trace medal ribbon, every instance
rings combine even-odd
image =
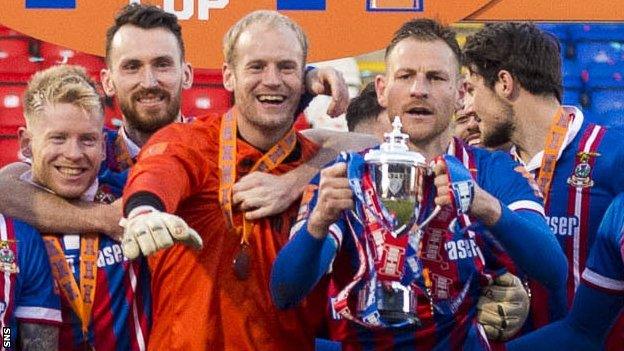
[[[237,129],[237,118],[240,114],[236,108],[232,108],[222,117],[220,129],[219,146],[219,155],[218,164],[220,172],[219,199],[227,224],[229,228],[234,228],[232,204],[232,188],[236,179],[236,151]],[[292,127],[279,141],[254,164],[250,171],[270,172],[281,164],[295,148],[297,139],[294,129]],[[243,226],[241,238],[241,244],[247,245],[253,224],[247,221],[243,215]]]
[[[544,151],[540,168],[539,174],[536,180],[539,187],[544,197],[544,206],[546,209],[550,196],[550,188],[553,178],[559,152],[563,144],[569,128],[569,125],[574,116],[573,114],[566,114],[563,107],[559,107],[553,116],[551,125],[547,135]]]
[[[81,321],[83,335],[86,341],[88,334],[88,329],[90,321],[96,286],[97,270],[97,251],[99,243],[99,234],[85,234],[80,237],[80,288],[76,281],[67,261],[59,239],[56,235],[46,235],[43,237],[51,265],[52,274],[60,289],[69,302],[72,309],[79,317]]]

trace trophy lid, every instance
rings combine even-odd
[[[364,158],[366,162],[373,163],[407,163],[414,164],[417,166],[426,165],[426,158],[419,153],[409,150],[407,143],[409,139],[409,135],[402,132],[401,129],[402,125],[399,116],[395,116],[392,124],[393,130],[388,133],[384,133],[384,143],[381,144],[379,149],[371,150],[365,154]]]

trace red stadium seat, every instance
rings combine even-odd
[[[194,85],[193,88],[184,91],[182,99],[182,111],[185,116],[200,116],[204,114],[212,112],[221,113],[226,111],[232,106],[232,98],[231,93],[221,86],[217,85]]]
[[[4,26],[0,25],[0,37],[15,37],[22,36],[24,35],[14,30]]]
[[[14,135],[16,132],[18,127],[25,125],[25,121],[23,115],[23,93],[26,87],[24,84],[7,84],[5,85],[0,85],[0,134],[7,134]]]
[[[49,43],[43,42],[42,41],[40,49],[40,54],[44,61],[44,63],[47,67],[62,63],[74,64],[83,66],[93,76],[99,75],[100,70],[105,66],[104,60],[101,57],[84,53]]]
[[[0,81],[23,82],[27,81],[29,77],[41,67],[30,57],[29,48],[32,39],[24,37],[5,37],[0,39]]]
[[[18,140],[16,135],[10,135],[0,134],[0,168],[7,164],[14,162],[18,160],[18,153],[19,147]]]

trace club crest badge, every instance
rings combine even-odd
[[[592,168],[588,161],[593,157],[597,157],[601,155],[599,153],[587,152],[580,152],[577,154],[578,162],[575,167],[572,175],[567,179],[567,183],[571,186],[578,188],[586,188],[594,186],[594,182],[591,178],[591,174]]]
[[[403,183],[405,178],[405,174],[403,173],[395,172],[391,172],[388,174],[389,180],[389,186],[388,188],[393,195],[395,195],[399,194],[399,193],[403,187]]]
[[[15,253],[10,249],[8,241],[2,240],[0,243],[0,271],[15,274],[19,273],[19,268],[16,263]]]

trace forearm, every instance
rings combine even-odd
[[[34,226],[42,232],[66,233],[98,232],[120,234],[122,229],[117,225],[122,213],[115,206],[82,201],[69,201],[49,192],[38,188],[19,179],[20,175],[30,168],[26,164],[6,166],[0,173],[0,212],[11,217],[17,218]]]
[[[493,225],[488,227],[495,238],[501,243],[516,265],[525,273],[539,282],[553,293],[559,296],[559,291],[564,289],[567,272],[566,258],[552,233],[547,226],[540,214],[529,211],[511,211],[507,206],[501,206],[501,214],[497,222]]]
[[[28,351],[49,351],[58,350],[59,327],[55,326],[41,324],[21,323],[19,327],[20,331],[21,350]]]
[[[271,295],[275,304],[280,308],[288,308],[297,304],[309,293],[328,270],[336,252],[336,244],[330,236],[320,239],[316,239],[307,232],[305,222],[304,225],[284,247],[280,252],[274,263],[272,272],[270,285]]]

